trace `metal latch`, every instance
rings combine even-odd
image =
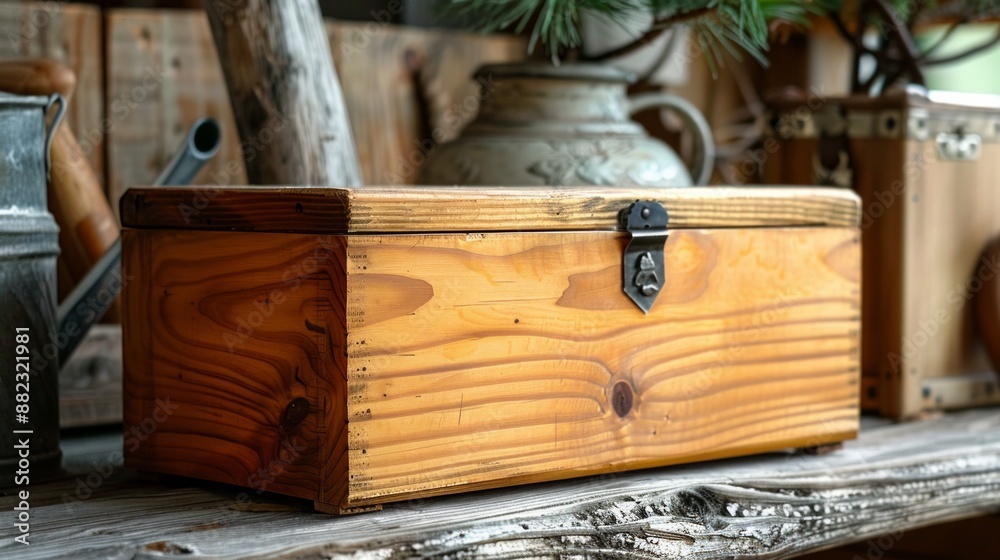
[[[647,314],[652,307],[665,282],[664,245],[668,236],[667,228],[668,216],[666,209],[655,201],[639,201],[630,206],[622,215],[623,226],[632,236],[624,254],[623,267],[624,292]]]
[[[966,133],[961,127],[953,133],[939,133],[936,138],[939,158],[945,160],[973,161],[978,160],[981,152],[982,139],[980,135],[976,134]]]

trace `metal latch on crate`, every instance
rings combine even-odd
[[[963,128],[959,127],[953,133],[941,132],[936,137],[939,158],[945,160],[974,161],[979,159],[981,153],[982,139],[980,135],[965,132]]]
[[[666,209],[655,201],[640,201],[635,203],[622,213],[623,226],[631,235],[631,239],[625,250],[623,262],[623,290],[644,313],[649,313],[665,282],[664,245],[668,236],[667,228],[668,216]]]

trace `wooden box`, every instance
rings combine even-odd
[[[598,188],[309,188],[250,187],[226,189],[132,188],[123,198],[125,426],[144,436],[126,447],[126,465],[145,471],[194,477],[309,498],[323,511],[342,511],[410,498],[830,443],[853,437],[858,429],[860,254],[857,197],[848,190],[748,188],[632,189]],[[622,231],[621,215],[641,208],[667,209],[667,229]],[[628,283],[659,294],[647,314],[622,290]],[[627,268],[624,254],[637,246],[646,248]]]
[[[875,98],[824,99],[816,96],[773,101],[772,136],[767,139],[763,180],[770,184],[826,184],[854,188],[862,197],[861,225],[864,249],[863,326],[863,406],[897,418],[914,418],[928,411],[1000,402],[996,379],[973,321],[972,298],[994,269],[978,259],[986,243],[1000,231],[1000,97],[912,91]]]

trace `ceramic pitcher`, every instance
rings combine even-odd
[[[535,186],[591,185],[684,187],[708,182],[713,167],[714,147],[710,128],[701,113],[686,100],[666,93],[647,93],[628,98],[626,89],[632,78],[631,74],[610,66],[594,64],[570,64],[559,67],[530,63],[481,66],[474,77],[481,85],[479,114],[454,141],[433,148],[420,172],[418,183],[432,185]],[[663,142],[648,135],[630,116],[654,108],[672,109],[695,135],[695,150],[690,172],[672,149]]]

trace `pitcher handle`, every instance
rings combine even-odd
[[[691,129],[695,135],[695,148],[689,171],[694,185],[706,185],[711,178],[715,157],[715,146],[710,126],[699,110],[692,104],[686,100],[675,95],[661,92],[639,94],[629,98],[628,103],[629,114],[632,115],[653,108],[664,108],[671,109],[679,115],[687,127]]]
[[[66,110],[66,99],[60,94],[56,93],[49,96],[48,103],[45,110],[46,115],[51,110],[53,106],[58,105],[57,109],[46,132],[45,147],[45,159],[46,175],[50,177],[51,167],[51,157],[50,150],[55,132],[62,120]]]

